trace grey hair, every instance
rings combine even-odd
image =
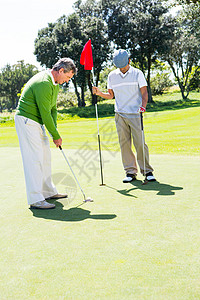
[[[64,69],[64,73],[70,72],[72,69],[72,71],[75,75],[77,73],[77,69],[75,65],[73,60],[69,58],[62,58],[58,60],[57,63],[55,63],[52,69],[56,71],[58,71],[62,68]]]

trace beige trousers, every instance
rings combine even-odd
[[[144,168],[143,151],[142,134],[140,117],[129,118],[123,117],[117,113],[115,115],[115,121],[118,134],[119,141],[121,152],[122,161],[126,174],[137,174],[138,171],[135,156],[132,150],[132,140],[137,154],[137,161],[140,168],[140,172],[144,175]],[[145,142],[144,146],[145,152],[145,165],[146,173],[153,172],[153,168],[149,165],[149,153],[147,144]]]
[[[27,197],[28,204],[32,204],[36,202],[41,201],[58,193],[52,181],[51,176],[51,155],[49,141],[48,137],[43,126],[36,122],[28,118],[21,116],[15,115],[15,123],[17,134],[19,139],[19,143],[22,156],[25,177]]]

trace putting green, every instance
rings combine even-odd
[[[26,201],[24,178],[19,148],[1,147],[0,151],[1,163],[0,167],[1,207],[1,216],[0,221],[1,227],[0,240],[1,250],[0,267],[1,271],[0,294],[1,299],[107,299],[157,299],[200,299],[199,279],[200,257],[200,245],[199,241],[200,231],[199,175],[200,157],[171,155],[151,155],[151,160],[158,182],[142,185],[142,176],[138,174],[138,180],[130,184],[123,184],[122,180],[124,176],[119,152],[103,151],[105,187],[101,185],[99,169],[98,152],[89,150],[83,153],[78,150],[64,150],[68,157],[86,195],[95,199],[93,203],[82,203],[83,198],[62,155],[58,149],[52,149],[52,171],[54,180],[60,192],[68,191],[70,198],[69,203],[65,200],[56,201],[56,209],[48,211],[29,210]]]

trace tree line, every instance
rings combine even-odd
[[[93,50],[94,69],[96,85],[100,84],[102,80],[101,74],[103,70],[112,66],[112,56],[114,49],[123,48],[129,51],[133,66],[140,68],[145,74],[148,84],[149,103],[152,101],[152,95],[151,88],[152,82],[151,77],[157,65],[168,64],[180,89],[183,99],[187,98],[191,89],[199,88],[200,60],[200,4],[198,0],[176,0],[172,5],[181,5],[181,10],[174,15],[170,13],[172,6],[168,5],[168,1],[152,0],[79,0],[74,3],[74,13],[62,16],[54,23],[49,23],[47,27],[39,30],[37,38],[35,40],[35,54],[38,62],[43,66],[50,68],[61,57],[69,57],[74,60],[78,68],[78,73],[72,80],[77,98],[78,106],[85,106],[85,93],[88,88],[91,93],[92,103],[94,104],[97,100],[92,93],[92,81],[90,71],[85,71],[83,66],[79,62],[81,53],[86,42],[90,38],[92,42]],[[0,98],[2,94],[0,88]]]
[[[5,109],[12,110],[16,108],[19,99],[18,95],[21,91],[22,88],[27,81],[34,75],[39,71],[37,69],[34,65],[30,64],[25,64],[23,60],[18,62],[16,63],[18,64],[12,65],[12,66],[8,64],[3,68],[2,69],[0,73],[0,112],[1,112]]]
[[[51,23],[45,28],[38,32],[38,36],[35,41],[35,54],[39,62],[49,68],[59,57],[69,56],[75,61],[78,68],[78,73],[73,82],[79,105],[80,106],[85,106],[84,93],[87,86],[92,90],[92,85],[89,72],[84,71],[83,66],[79,64],[80,55],[84,45],[89,38],[92,40],[93,47],[94,69],[96,77],[96,86],[99,82],[100,72],[109,64],[114,48],[124,48],[129,51],[133,64],[141,69],[145,74],[147,79],[149,90],[149,101],[152,101],[151,90],[151,71],[153,65],[158,59],[168,63],[179,86],[184,100],[189,94],[191,81],[199,71],[199,67],[200,51],[199,47],[200,35],[200,8],[199,3],[182,4],[182,10],[173,17],[170,13],[170,8],[168,1],[152,0],[89,0],[85,1],[79,0],[74,5],[74,13],[68,16],[63,16],[55,23]]]

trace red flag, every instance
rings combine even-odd
[[[89,39],[89,40],[85,45],[81,54],[80,60],[80,64],[83,65],[84,65],[84,69],[87,70],[92,70],[93,66],[93,59],[92,52],[91,39]]]

